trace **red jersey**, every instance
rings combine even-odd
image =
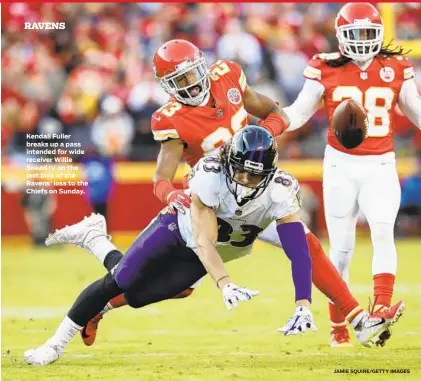
[[[304,72],[305,78],[319,81],[325,88],[323,97],[330,124],[335,109],[344,99],[351,98],[363,105],[367,112],[369,123],[367,139],[359,146],[352,149],[347,149],[341,145],[335,136],[331,125],[329,125],[328,136],[328,144],[339,151],[354,155],[378,155],[393,151],[393,134],[396,116],[395,108],[403,82],[414,77],[414,69],[410,62],[405,58],[401,56],[386,57],[380,54],[375,57],[369,67],[364,71],[351,61],[343,66],[334,68],[327,65],[327,60],[338,58],[338,53],[316,55],[309,63]]]
[[[156,141],[163,142],[169,139],[181,139],[185,144],[183,155],[184,159],[190,166],[194,166],[200,158],[211,154],[236,132],[247,124],[247,114],[243,102],[243,95],[247,85],[245,74],[237,63],[227,60],[219,60],[210,67],[211,77],[210,93],[216,102],[215,107],[205,106],[190,106],[174,101],[168,103],[156,111],[152,116],[151,128]]]

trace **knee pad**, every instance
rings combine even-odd
[[[145,290],[145,287],[139,286],[135,286],[127,290],[124,294],[127,304],[131,307],[136,309],[141,308],[151,303],[151,300],[154,300],[153,292]]]
[[[136,293],[128,291],[124,293],[124,296],[129,306],[136,309],[139,308],[143,307],[143,303],[141,303],[137,297]]]
[[[113,294],[113,297],[121,293],[122,291],[117,284],[111,272],[108,272],[104,278],[102,278],[101,287],[102,291],[106,294]]]
[[[337,250],[331,249],[330,252],[330,259],[333,264],[343,278],[347,277],[349,269],[350,262],[353,254],[353,248],[351,249],[345,249]]]
[[[378,238],[379,240],[383,240],[394,239],[394,224],[390,223],[382,223],[377,222],[370,224],[370,226],[371,234],[373,238],[373,239]]]
[[[394,225],[390,223],[375,223],[370,225],[371,235],[371,239],[374,251],[373,261],[375,261],[379,258],[386,258],[391,255],[396,257],[396,250],[394,238]]]

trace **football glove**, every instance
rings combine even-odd
[[[246,301],[250,300],[254,296],[258,295],[261,292],[256,290],[251,290],[244,287],[241,287],[231,282],[227,284],[222,288],[222,292],[225,305],[230,312],[234,307],[238,307],[239,301]]]
[[[285,336],[292,335],[296,335],[301,333],[305,333],[310,327],[313,331],[317,331],[317,328],[314,323],[311,311],[308,307],[302,306],[298,306],[294,314],[287,322],[282,328],[277,329],[278,332],[282,332]]]
[[[191,198],[182,190],[174,190],[168,195],[167,200],[171,214],[175,214],[177,209],[180,213],[184,214],[186,213],[185,209],[189,209],[191,204]]]

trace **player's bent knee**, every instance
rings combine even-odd
[[[337,250],[331,249],[330,252],[330,260],[341,275],[345,274],[345,273],[349,267],[350,261],[352,257],[353,252],[353,248],[351,249],[335,249]]]
[[[101,285],[102,291],[107,295],[112,295],[112,297],[114,297],[120,294],[121,294],[122,291],[116,282],[112,274],[110,272],[106,274],[102,280]]]
[[[131,307],[137,309],[145,306],[145,304],[143,300],[141,300],[137,294],[133,292],[128,291],[124,294],[127,304]]]
[[[373,242],[374,241],[385,241],[394,240],[394,224],[390,223],[372,223],[370,226],[371,234]]]

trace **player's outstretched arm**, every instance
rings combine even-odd
[[[278,104],[268,97],[256,92],[249,86],[247,86],[243,96],[244,106],[247,112],[252,115],[264,120],[262,127],[268,130],[274,136],[279,135],[285,131],[289,125],[290,121],[287,115]]]
[[[226,307],[230,310],[234,307],[238,307],[238,302],[250,300],[253,296],[257,295],[260,291],[255,291],[235,285],[232,281],[226,270],[222,260],[216,248],[216,244],[218,235],[218,227],[216,215],[214,209],[210,208],[203,203],[197,195],[193,194],[192,197],[191,214],[193,235],[197,246],[196,251],[199,258],[208,273],[215,282],[217,287],[221,289]]]
[[[174,213],[176,209],[185,214],[185,208],[189,208],[191,202],[190,197],[185,194],[183,190],[175,189],[172,183],[174,177],[178,166],[181,159],[184,148],[183,142],[179,139],[172,139],[161,143],[161,146],[157,161],[157,167],[153,177],[154,189],[154,193],[159,200],[164,203],[169,205]]]
[[[324,87],[319,81],[307,79],[304,84],[303,88],[296,99],[293,104],[283,109],[290,121],[287,131],[293,131],[303,126],[317,111],[320,107],[324,92]]]
[[[288,321],[285,326],[278,330],[288,335],[303,333],[310,327],[313,331],[317,331],[310,309],[312,284],[311,269],[311,259],[305,233],[304,228],[298,213],[294,213],[277,220],[277,232],[285,252],[292,264],[292,274],[295,290],[296,310],[294,314]]]
[[[403,114],[416,126],[421,129],[421,97],[418,92],[416,84],[414,78],[404,81],[399,96],[398,104]]]

